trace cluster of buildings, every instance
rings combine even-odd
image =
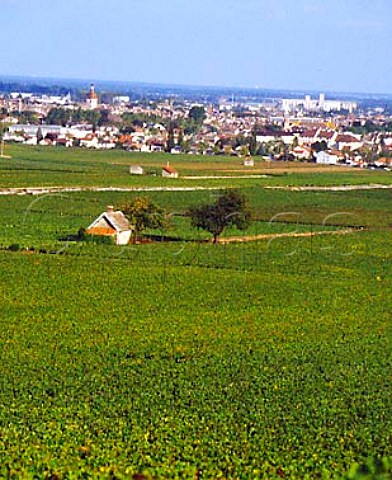
[[[68,147],[74,146],[98,149],[122,148],[130,151],[184,153],[211,155],[235,155],[240,156],[259,155],[269,160],[290,160],[313,161],[324,164],[346,164],[357,166],[389,167],[392,163],[392,130],[384,127],[392,125],[392,118],[379,109],[360,111],[356,102],[341,100],[327,100],[323,93],[315,100],[308,95],[301,99],[284,99],[274,102],[235,102],[225,98],[213,103],[197,105],[204,109],[204,118],[197,128],[189,128],[189,112],[196,105],[189,100],[168,98],[157,101],[131,101],[129,96],[121,95],[113,96],[110,103],[102,104],[99,95],[92,84],[83,101],[74,102],[69,94],[61,97],[37,96],[27,93],[14,93],[7,97],[0,97],[0,107],[3,112],[1,120],[9,126],[3,140],[35,145],[56,145]],[[47,125],[46,119],[53,108],[63,109],[71,113],[82,110],[93,112],[97,120],[104,111],[107,120],[103,123],[83,122],[70,121],[65,125]],[[28,111],[38,118],[37,124],[24,124],[19,122],[20,114]],[[378,128],[366,130],[365,126],[370,123]],[[130,124],[129,119],[137,120]]]
[[[357,102],[341,100],[326,100],[324,92],[320,94],[318,99],[312,99],[310,95],[306,95],[303,99],[282,99],[282,109],[287,114],[298,110],[299,109],[306,111],[325,112],[330,112],[334,111],[338,112],[345,111],[352,113],[358,108]]]

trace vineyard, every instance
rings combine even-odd
[[[169,231],[148,233],[152,243],[124,246],[84,244],[73,238],[80,227],[86,227],[109,204],[119,205],[137,193],[117,192],[88,192],[31,196],[0,196],[2,227],[0,234],[0,290],[1,308],[0,351],[0,477],[20,479],[132,478],[139,479],[344,479],[354,463],[364,464],[368,458],[392,457],[392,405],[390,400],[392,357],[391,310],[392,265],[391,190],[339,192],[297,192],[263,189],[268,184],[286,183],[287,176],[243,181],[242,191],[249,196],[256,218],[246,235],[354,229],[350,234],[273,238],[253,242],[215,245],[205,241],[209,235],[191,228],[183,213],[188,207],[215,198],[213,191],[151,192],[147,194],[166,209],[173,218]],[[292,173],[291,184],[318,183],[346,183],[351,175],[357,183],[380,181],[380,173],[327,173]],[[19,159],[19,184],[15,169],[3,186],[22,185],[29,177],[30,159]],[[92,179],[86,152],[85,164],[78,164],[77,184],[99,183]],[[47,186],[54,180],[53,172],[41,173]],[[32,151],[45,169],[55,168]],[[87,153],[103,169],[100,157]],[[240,234],[233,229],[224,233],[227,237]],[[118,171],[112,176],[122,183]]]
[[[186,186],[191,188],[196,186],[211,187],[217,186],[223,188],[228,186],[243,187],[251,185],[293,185],[353,185],[374,183],[392,185],[392,177],[389,172],[367,170],[293,162],[266,162],[256,158],[254,168],[244,168],[240,158],[226,157],[213,157],[206,160],[205,156],[135,153],[117,150],[111,151],[93,151],[86,149],[67,149],[59,147],[35,147],[11,145],[6,147],[11,159],[0,159],[0,188],[57,186],[102,187],[173,187]],[[168,161],[179,173],[179,179],[160,178],[161,169]],[[129,175],[129,166],[139,164],[145,169],[146,175]]]

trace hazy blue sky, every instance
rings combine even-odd
[[[271,88],[354,91],[392,93],[392,0],[125,0],[0,0],[0,31],[2,46],[0,50],[0,74],[6,74],[186,84],[191,85],[257,86]]]

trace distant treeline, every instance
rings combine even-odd
[[[125,82],[93,81],[99,94],[104,97],[102,101],[108,101],[115,95],[129,95],[132,100],[153,99],[157,100],[167,97],[172,97],[179,101],[187,99],[196,103],[200,102],[217,103],[223,97],[238,102],[244,102],[248,101],[259,102],[284,98],[298,98],[310,92],[304,91],[292,91],[275,89],[226,87],[212,86],[208,87],[198,86],[166,85],[136,82]],[[27,92],[39,95],[66,95],[71,92],[72,99],[78,101],[83,99],[89,88],[90,80],[53,79],[37,78],[31,79],[26,77],[20,78],[1,76],[0,87],[0,93],[7,94],[14,92]],[[332,100],[342,98],[359,102],[360,107],[366,109],[381,107],[387,112],[392,112],[392,94],[372,94],[327,92],[327,97]],[[315,91],[310,93],[316,96],[320,93]]]
[[[64,86],[58,85],[42,85],[33,83],[17,82],[0,82],[0,92],[3,93],[9,94],[13,92],[27,92],[32,93],[38,95],[58,95],[64,96],[70,93],[73,95],[78,95],[79,90],[72,88]]]

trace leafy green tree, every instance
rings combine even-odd
[[[228,190],[219,196],[215,203],[190,208],[186,214],[191,220],[192,227],[200,228],[207,231],[213,235],[213,243],[218,243],[218,238],[226,227],[234,226],[240,230],[245,230],[251,222],[252,214],[247,197],[236,190]]]
[[[192,106],[190,110],[188,115],[189,119],[192,119],[196,124],[201,125],[206,117],[205,111],[204,107],[200,106]]]
[[[8,128],[8,124],[4,123],[3,119],[1,119],[0,124],[0,155],[3,159],[4,157],[4,135],[5,133]]]
[[[92,126],[93,131],[95,132],[100,118],[100,112],[96,110],[89,110],[85,112],[86,116],[86,121],[90,123]]]
[[[121,115],[120,128],[132,126],[142,126],[146,123],[159,123],[163,125],[167,128],[169,127],[170,121],[169,119],[165,119],[160,116],[154,114],[146,113],[138,113],[126,112]]]
[[[170,128],[168,132],[168,136],[166,144],[166,151],[168,152],[172,151],[171,150],[175,145],[174,132],[173,128]]]
[[[180,128],[179,133],[177,143],[179,146],[183,148],[184,146],[184,136],[182,128],[181,130]]]
[[[387,480],[392,478],[392,457],[382,457],[384,458],[371,457],[363,464],[354,464],[346,476],[344,476],[342,480]]]
[[[110,124],[110,114],[109,110],[105,109],[100,111],[100,115],[98,120],[97,122],[98,126],[106,126]]]
[[[149,198],[145,196],[137,196],[128,203],[120,206],[120,209],[128,220],[135,230],[135,235],[137,239],[143,230],[148,229],[165,229],[168,225],[167,216],[164,209],[157,205]]]
[[[2,138],[2,136],[7,130],[9,126],[9,125],[6,121],[5,117],[6,113],[5,113],[3,117],[0,116],[0,138]]]
[[[37,143],[38,143],[44,139],[43,132],[41,127],[39,127],[37,131]]]
[[[28,110],[18,113],[14,113],[18,118],[19,123],[24,124],[31,124],[36,125],[40,122],[36,113]]]
[[[248,146],[246,145],[241,145],[239,151],[240,155],[246,157],[244,156],[250,155],[250,151]]]
[[[198,143],[197,148],[197,152],[202,155],[204,153],[208,146],[206,142],[202,141]]]
[[[79,106],[79,108],[75,110],[72,114],[72,118],[71,119],[73,123],[80,123],[84,121],[85,121],[86,115],[84,110],[82,110]]]
[[[256,136],[254,132],[252,132],[252,134],[249,140],[249,149],[250,155],[254,156],[255,155],[257,154],[257,145]]]
[[[249,143],[249,139],[242,135],[237,135],[239,136],[236,136],[234,141],[233,143],[233,147],[236,148],[240,146],[247,146]]]
[[[124,123],[120,124],[120,133],[123,134],[129,134],[135,132],[135,127],[133,125],[123,124]]]
[[[312,150],[317,153],[321,151],[324,151],[328,149],[327,144],[325,140],[320,141],[317,141],[312,144],[311,145]]]
[[[71,120],[72,112],[68,110],[66,110],[62,108],[52,108],[48,113],[47,117],[46,118],[46,123],[54,125],[58,125],[65,126]]]
[[[222,151],[223,147],[223,143],[221,139],[219,139],[215,144],[213,148],[214,154],[216,155],[220,153]]]

